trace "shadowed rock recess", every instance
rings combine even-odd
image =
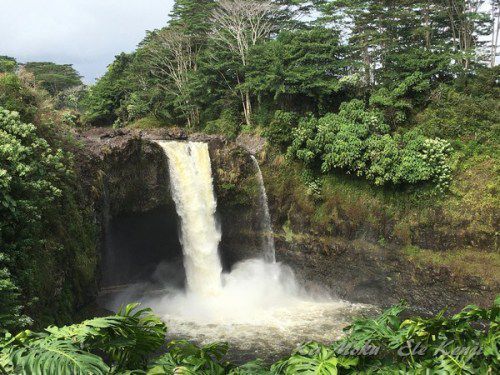
[[[369,231],[347,231],[340,227],[331,233],[316,231],[312,217],[312,213],[301,207],[287,189],[278,188],[273,163],[262,140],[255,137],[241,137],[233,142],[222,137],[199,134],[186,135],[182,130],[173,128],[156,131],[94,129],[80,134],[79,138],[86,146],[77,159],[85,177],[83,183],[91,193],[95,203],[97,220],[101,228],[101,287],[114,287],[147,279],[162,261],[171,265],[161,272],[171,272],[178,286],[184,282],[178,275],[183,272],[181,247],[179,241],[177,214],[170,193],[167,158],[154,140],[183,140],[208,142],[217,204],[217,215],[222,231],[222,238],[219,248],[224,269],[229,270],[238,261],[259,256],[261,239],[259,224],[259,189],[256,170],[249,155],[254,154],[261,163],[269,197],[271,215],[276,236],[276,259],[292,266],[300,280],[312,287],[319,285],[327,287],[332,294],[347,300],[386,306],[405,298],[414,309],[424,313],[434,312],[446,306],[457,308],[471,302],[488,305],[496,287],[484,283],[477,277],[457,275],[444,266],[422,266],[404,256],[401,244],[394,240],[383,244]],[[358,227],[370,227],[370,223],[358,222]],[[427,236],[428,241],[438,241]]]

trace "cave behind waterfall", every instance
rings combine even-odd
[[[169,207],[162,206],[142,213],[129,213],[120,215],[110,220],[105,236],[103,260],[102,287],[109,287],[123,286],[143,282],[149,282],[163,284],[166,280],[171,286],[184,287],[185,274],[182,260],[182,249],[179,241],[178,230],[178,217]]]

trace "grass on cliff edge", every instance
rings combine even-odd
[[[473,248],[468,248],[454,251],[440,252],[430,250],[422,249],[416,246],[409,245],[403,248],[403,253],[411,259],[423,266],[444,266],[449,268],[453,274],[461,275],[463,273],[479,277],[486,284],[492,287],[498,287],[500,284],[500,254],[497,252],[483,252]]]

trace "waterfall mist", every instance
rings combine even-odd
[[[300,289],[290,268],[275,262],[274,245],[266,193],[261,172],[256,159],[252,157],[256,170],[260,186],[259,202],[262,209],[263,259],[252,259],[235,264],[230,273],[222,273],[222,269],[218,249],[221,233],[216,221],[216,201],[213,189],[212,172],[207,143],[158,141],[168,159],[172,197],[175,203],[181,226],[181,241],[184,257],[184,266],[186,273],[187,289],[182,291],[171,291],[161,295],[152,296],[147,300],[147,304],[154,307],[155,311],[165,316],[180,316],[185,320],[201,323],[252,323],[264,319],[273,308],[290,306],[304,298],[305,294]]]

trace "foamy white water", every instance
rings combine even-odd
[[[207,144],[198,142],[157,141],[167,155],[169,168],[171,191],[181,223],[181,243],[183,250],[187,282],[187,286],[191,292],[203,295],[207,295],[219,293],[221,286],[221,274],[222,268],[218,253],[218,245],[221,238],[221,234],[215,220],[216,202],[212,185],[212,177],[211,164]]]
[[[261,170],[257,160],[253,155],[250,155],[257,172],[257,176],[259,184],[259,201],[262,212],[261,225],[261,231],[263,231],[263,239],[262,239],[264,255],[264,259],[269,262],[276,262],[275,253],[275,249],[274,238],[271,223],[271,218],[269,210],[268,201],[267,195]]]

